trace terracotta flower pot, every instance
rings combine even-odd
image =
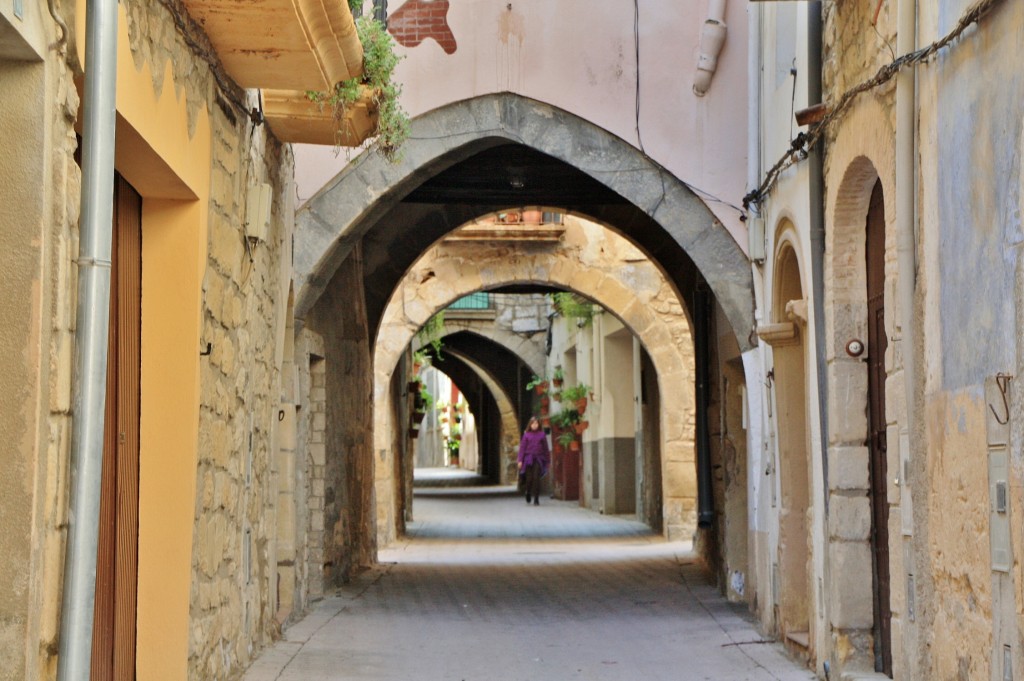
[[[580,450],[580,444],[578,440],[574,440],[570,443],[569,448],[569,450],[575,452]]]
[[[578,413],[582,415],[585,411],[588,403],[588,397],[583,397],[578,399],[576,403],[576,408]]]
[[[541,423],[542,427],[547,428],[551,427],[550,426],[550,418],[546,417],[542,417],[541,419]]]
[[[548,382],[546,381],[535,386],[535,390],[537,395],[543,395],[547,391],[548,387]]]
[[[540,404],[544,407],[545,407],[549,406],[550,402],[550,397],[546,395],[543,395],[540,400]]]
[[[574,424],[574,430],[577,435],[582,435],[589,425],[589,422],[585,421],[581,421]]]

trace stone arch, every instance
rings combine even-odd
[[[700,278],[705,279],[730,323],[741,349],[750,349],[753,324],[753,282],[748,259],[727,230],[686,184],[660,167],[640,151],[600,127],[560,109],[510,93],[483,96],[445,106],[414,119],[401,164],[390,164],[375,155],[361,155],[297,212],[295,270],[299,291],[296,314],[300,319],[315,304],[352,248],[381,223],[396,224],[389,216],[409,194],[425,182],[477,154],[502,145],[516,144],[557,161],[602,191],[601,199],[559,207],[629,232],[639,246],[672,273],[679,290],[686,290]],[[443,211],[415,214],[416,230],[402,232],[408,239],[389,253],[388,276],[397,280],[418,255],[446,232],[488,210],[504,206],[445,206]]]
[[[813,508],[811,477],[812,463],[808,406],[808,380],[807,315],[805,275],[792,234],[792,224],[785,220],[781,224],[773,265],[772,304],[773,326],[781,330],[771,339],[776,409],[778,420],[779,492],[780,496],[778,562],[778,625],[788,645],[799,655],[807,659],[814,659],[815,631],[812,620],[814,595],[811,541],[812,519],[809,512]]]
[[[508,329],[493,324],[482,325],[471,320],[446,319],[440,333],[442,339],[446,336],[463,331],[477,335],[487,339],[504,348],[524,362],[533,372],[539,374],[544,370],[544,356],[542,348],[528,339]]]
[[[829,531],[829,561],[837,587],[831,596],[833,634],[862,642],[848,653],[847,666],[861,664],[871,668],[875,665],[874,639],[875,615],[873,579],[863,579],[865,574],[874,576],[872,530],[871,451],[869,445],[869,367],[861,357],[850,357],[844,349],[849,340],[857,339],[869,346],[868,332],[867,219],[875,185],[881,186],[885,218],[885,336],[893,338],[897,313],[891,293],[896,275],[894,215],[894,161],[891,139],[871,138],[861,140],[847,134],[839,139],[832,153],[832,163],[842,170],[841,180],[827,200],[826,215],[831,224],[826,232],[825,276],[830,285],[826,299],[826,357],[828,382],[830,439],[829,450],[830,470],[844,471],[829,480],[831,516],[861,520],[838,523]],[[893,344],[888,344],[886,366],[892,367]],[[890,584],[889,595],[899,591],[900,579]],[[870,107],[857,113],[862,119],[870,115]],[[888,120],[881,113],[873,123]],[[873,351],[867,346],[865,356]]]
[[[580,292],[603,306],[638,337],[655,367],[661,399],[661,436],[664,533],[671,539],[690,538],[696,526],[696,480],[693,421],[689,418],[679,418],[679,414],[692,414],[695,403],[692,331],[673,289],[652,263],[631,269],[615,266],[598,269],[580,249],[562,249],[560,257],[550,253],[505,252],[500,248],[474,245],[456,255],[437,248],[407,274],[406,280],[416,285],[401,287],[386,311],[375,350],[374,404],[384,404],[393,372],[418,329],[435,313],[461,297],[477,291],[527,283]],[[386,408],[378,408],[375,418],[376,451],[387,450]],[[387,490],[379,488],[378,499],[387,498]],[[447,270],[459,276],[442,276]]]
[[[505,388],[490,372],[487,367],[474,361],[473,358],[459,354],[460,359],[469,367],[474,370],[491,393],[497,404],[500,418],[501,431],[500,435],[501,445],[499,456],[501,463],[498,483],[503,484],[514,484],[516,476],[516,465],[515,460],[519,437],[519,419],[514,406],[515,402],[512,395],[509,395]]]

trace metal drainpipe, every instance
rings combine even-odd
[[[898,278],[897,282],[903,339],[902,346],[906,400],[906,432],[913,434],[914,408],[913,410],[916,366],[914,293],[916,285],[916,254],[915,231],[916,216],[915,195],[915,165],[916,149],[915,130],[916,68],[902,69],[897,76],[896,105],[895,193]],[[913,51],[916,45],[917,0],[900,0],[897,18],[897,53],[901,56]],[[901,452],[900,461],[909,457],[909,452]],[[903,481],[902,470],[894,476]]]
[[[68,514],[68,533],[63,588],[57,680],[76,681],[90,676],[105,407],[113,197],[118,11],[117,0],[88,0],[87,11],[80,238],[76,324],[77,331],[71,451],[71,487]]]
[[[829,507],[828,456],[827,368],[825,355],[824,302],[825,293],[823,275],[825,251],[824,186],[824,155],[821,145],[815,145],[809,154],[809,199],[810,235],[816,366],[817,370],[818,404],[824,508],[827,513]],[[822,102],[822,8],[820,0],[807,4],[808,17],[807,28],[808,71],[807,78],[808,96],[807,107]]]
[[[708,413],[710,393],[710,376],[709,372],[710,354],[710,326],[709,322],[710,304],[709,295],[706,290],[697,287],[695,291],[693,308],[696,374],[696,432],[698,488],[698,527],[703,528],[712,528],[714,521],[713,489],[712,484],[710,442],[708,423]]]

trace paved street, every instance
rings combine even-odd
[[[688,543],[667,543],[635,521],[583,511],[576,504],[543,499],[539,507],[529,506],[508,488],[418,490],[408,538],[380,552],[381,566],[362,575],[340,592],[318,604],[311,615],[285,632],[285,638],[260,656],[244,678],[248,681],[316,681],[334,679],[497,681],[566,680],[802,680],[814,677],[787,658],[778,644],[763,643],[741,608],[725,602],[692,561]]]

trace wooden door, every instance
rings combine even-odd
[[[872,524],[873,595],[874,601],[875,669],[892,677],[890,585],[888,525],[889,507],[887,496],[887,454],[885,400],[885,354],[887,346],[884,307],[884,288],[885,218],[881,183],[877,182],[872,192],[866,227],[867,235],[866,252],[867,266],[869,435]]]
[[[107,385],[104,443],[91,676],[92,681],[133,681],[135,676],[138,523],[139,421],[141,302],[141,197],[119,174],[115,179]]]

